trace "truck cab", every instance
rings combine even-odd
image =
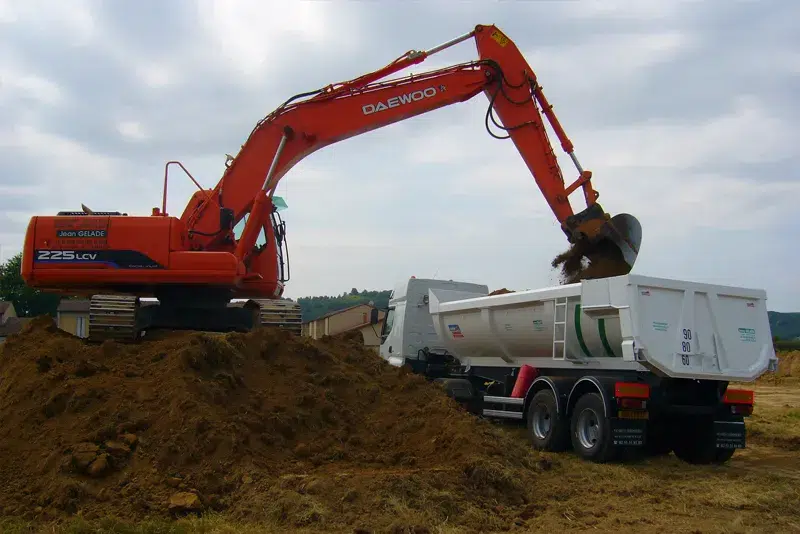
[[[411,364],[423,357],[420,351],[427,349],[434,352],[446,350],[435,330],[429,307],[429,289],[443,290],[455,300],[488,295],[488,285],[444,280],[417,278],[413,276],[397,284],[391,293],[387,312],[382,325],[381,336],[380,356],[394,366],[402,366],[409,359]]]

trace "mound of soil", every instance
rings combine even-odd
[[[513,293],[515,292],[506,288],[500,288],[502,289],[495,290],[489,293],[489,296],[499,295]]]
[[[778,369],[774,376],[780,377],[795,378],[800,378],[800,351],[795,350],[793,351],[777,351],[778,363]]]
[[[88,519],[110,516],[132,521],[217,510],[237,520],[290,529],[303,525],[321,530],[352,532],[354,528],[405,531],[415,526],[430,528],[445,523],[461,532],[504,529],[522,521],[534,497],[536,472],[552,466],[518,440],[465,412],[436,385],[384,362],[360,340],[328,338],[316,341],[269,328],[246,334],[169,333],[137,345],[91,345],[56,328],[50,317],[32,320],[22,333],[8,338],[0,353],[0,511],[5,515],[45,521],[79,514]]]

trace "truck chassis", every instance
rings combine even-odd
[[[540,450],[559,452],[572,448],[581,458],[596,462],[613,461],[635,450],[656,456],[674,452],[679,459],[694,464],[718,464],[728,461],[736,450],[746,447],[745,418],[753,412],[753,391],[728,389],[728,382],[662,377],[650,372],[610,370],[590,370],[522,367],[483,367],[463,368],[451,355],[422,350],[418,359],[406,359],[404,363],[415,372],[442,385],[449,395],[471,413],[491,419],[517,421],[524,424],[533,447]]]

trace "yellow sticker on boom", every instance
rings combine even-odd
[[[498,43],[501,47],[505,47],[508,44],[509,40],[503,33],[498,30],[494,30],[491,34],[490,37]]]

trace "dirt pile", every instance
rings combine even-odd
[[[495,290],[489,293],[489,296],[499,295],[513,293],[515,292],[506,288],[500,288],[502,289]]]
[[[782,378],[800,378],[800,351],[796,350],[791,351],[777,351],[778,365],[778,371],[771,376]],[[764,376],[770,376],[770,374]]]
[[[555,257],[550,264],[555,269],[560,269],[560,283],[565,284],[575,283],[585,280],[616,276],[626,274],[630,271],[630,267],[626,264],[619,248],[605,241],[592,246],[584,242],[580,242],[570,245],[569,249]]]
[[[502,529],[524,520],[526,507],[534,499],[536,471],[552,467],[523,443],[464,412],[436,386],[382,361],[359,340],[338,339],[312,340],[269,328],[249,334],[172,333],[131,347],[110,342],[92,346],[57,329],[50,318],[38,318],[4,344],[0,353],[0,512],[44,521],[79,514],[88,519],[112,516],[129,520],[172,516],[195,511],[218,511],[243,522],[256,521],[289,529],[304,526],[321,530],[352,532],[354,528],[403,531],[419,524],[431,528],[445,522],[461,531]]]

